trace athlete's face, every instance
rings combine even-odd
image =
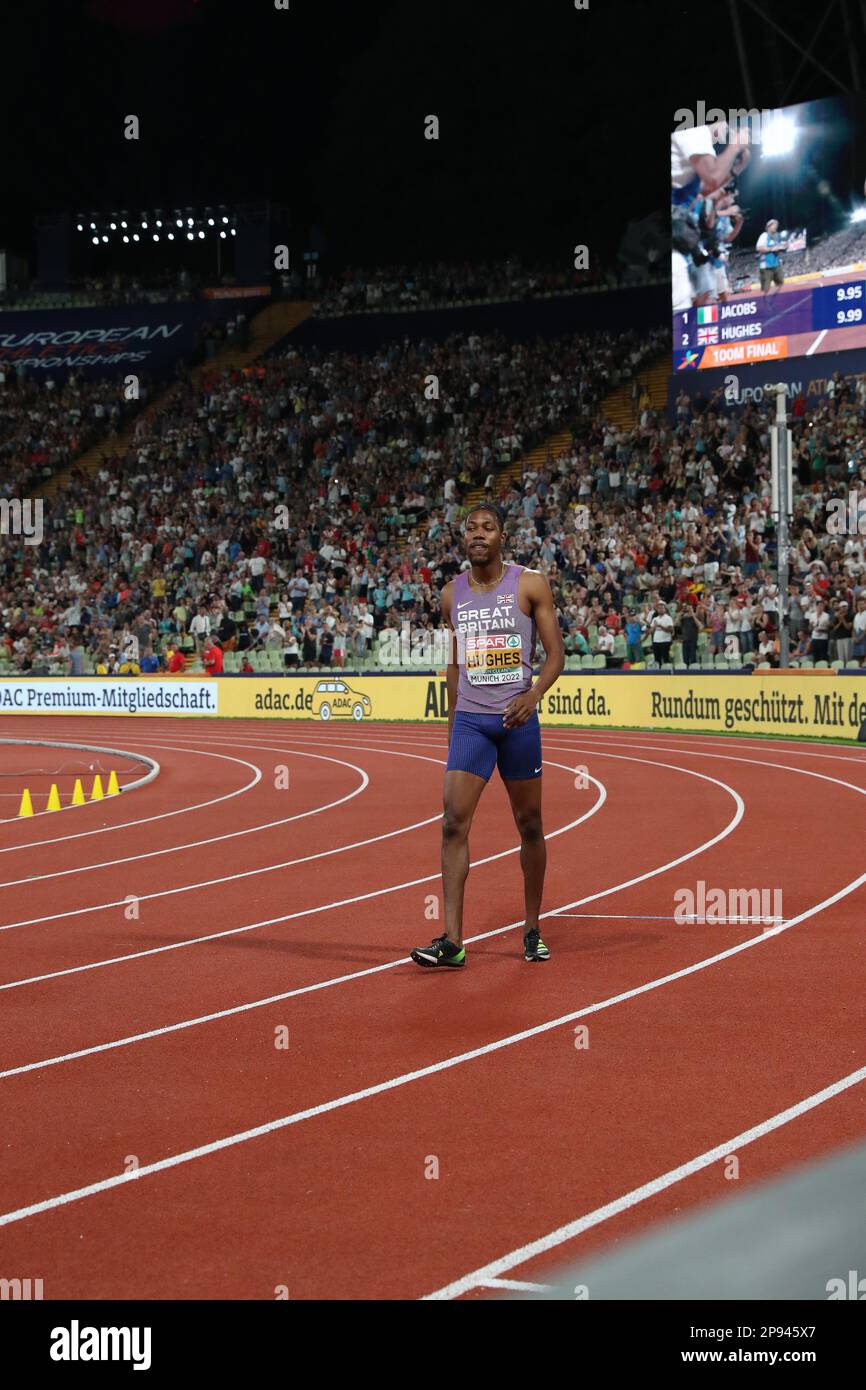
[[[482,510],[469,515],[465,527],[465,542],[470,561],[475,564],[482,566],[496,560],[501,556],[502,544],[502,535],[496,518],[493,513]]]

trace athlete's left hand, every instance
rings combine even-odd
[[[512,728],[526,723],[537,708],[537,700],[532,690],[524,692],[513,699],[506,708],[503,715],[503,722],[506,728]]]

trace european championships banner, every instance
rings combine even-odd
[[[319,675],[267,678],[149,677],[0,679],[0,714],[59,714],[207,717],[354,722],[359,724],[382,721],[441,722],[447,718],[447,686],[443,675],[366,676],[350,674]],[[539,712],[543,726],[605,727],[856,739],[866,719],[866,677],[838,675],[832,671],[808,674],[701,675],[692,678],[636,674],[619,676],[565,675],[541,701]]]
[[[243,303],[235,299],[113,307],[107,308],[0,312],[0,368],[13,366],[32,379],[51,375],[62,379],[70,370],[93,371],[102,377],[143,371],[152,376],[161,376],[192,351],[198,330],[204,323],[233,317]],[[248,313],[256,312],[263,302],[259,299]]]

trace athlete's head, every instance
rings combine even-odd
[[[471,563],[481,566],[500,560],[504,542],[504,519],[498,507],[491,503],[480,503],[470,509],[465,519],[464,530],[467,552]]]

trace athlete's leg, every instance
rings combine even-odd
[[[445,784],[441,858],[444,901],[444,932],[447,937],[458,946],[462,944],[462,923],[464,890],[469,868],[468,834],[477,804],[487,780],[483,777],[468,771],[450,770],[445,774]]]
[[[519,780],[504,780],[511,803],[512,810],[521,841],[520,860],[524,878],[525,912],[525,933],[537,928],[546,868],[546,847],[543,831],[541,804],[542,777],[531,777]]]

